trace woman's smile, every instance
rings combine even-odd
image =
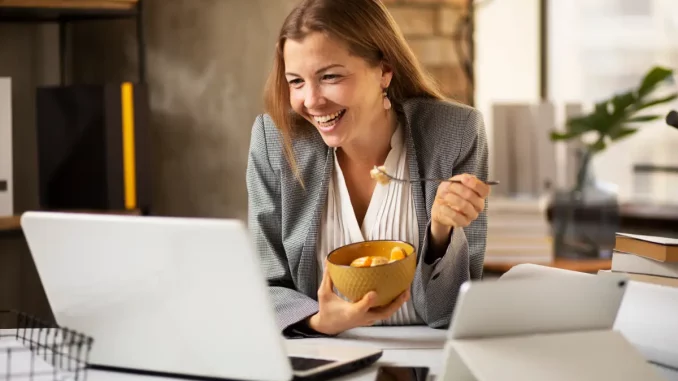
[[[333,131],[337,126],[342,119],[346,112],[346,109],[344,109],[333,113],[321,115],[313,115],[312,118],[318,128],[323,132],[327,133]]]

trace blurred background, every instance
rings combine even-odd
[[[298,0],[4,0],[0,6],[0,308],[3,304],[45,316],[45,301],[17,220],[22,211],[39,209],[72,210],[176,216],[247,218],[247,197],[244,179],[251,128],[256,115],[263,112],[262,90],[272,59],[276,36],[284,17]],[[502,181],[489,200],[488,266],[528,262],[545,263],[560,257],[603,259],[612,251],[609,231],[678,236],[678,129],[667,126],[664,116],[678,105],[673,96],[678,65],[678,3],[674,0],[384,0],[419,59],[449,97],[477,108],[483,113],[490,144],[490,177]],[[599,102],[638,88],[646,77],[657,81],[646,100],[665,99],[647,112],[657,117],[628,121],[638,131],[600,145],[588,163],[581,156],[595,143],[597,127],[566,140],[553,141],[552,131],[568,132],[567,121],[591,113]],[[579,209],[598,211],[583,219],[595,227],[606,226],[593,248],[574,253],[553,236],[581,235],[570,230],[582,220],[567,211]],[[577,183],[577,174],[586,167],[586,181]]]

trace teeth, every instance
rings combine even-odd
[[[317,122],[321,123],[325,123],[336,118],[341,115],[342,111],[340,111],[329,115],[321,116],[314,116],[314,118]]]

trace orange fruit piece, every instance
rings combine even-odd
[[[371,256],[366,256],[355,259],[351,262],[350,266],[353,267],[369,267],[371,266],[372,258]]]
[[[393,247],[390,253],[390,260],[393,261],[404,259],[406,255],[403,249],[399,247]]]
[[[373,256],[372,259],[371,265],[372,267],[381,265],[388,264],[389,262],[387,258],[378,256]]]

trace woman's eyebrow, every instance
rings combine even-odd
[[[333,68],[339,67],[344,68],[344,66],[340,64],[331,64],[324,67],[323,67],[316,71],[316,74],[326,71]],[[292,76],[301,77],[301,76],[295,73],[289,72],[287,72],[284,74]]]

